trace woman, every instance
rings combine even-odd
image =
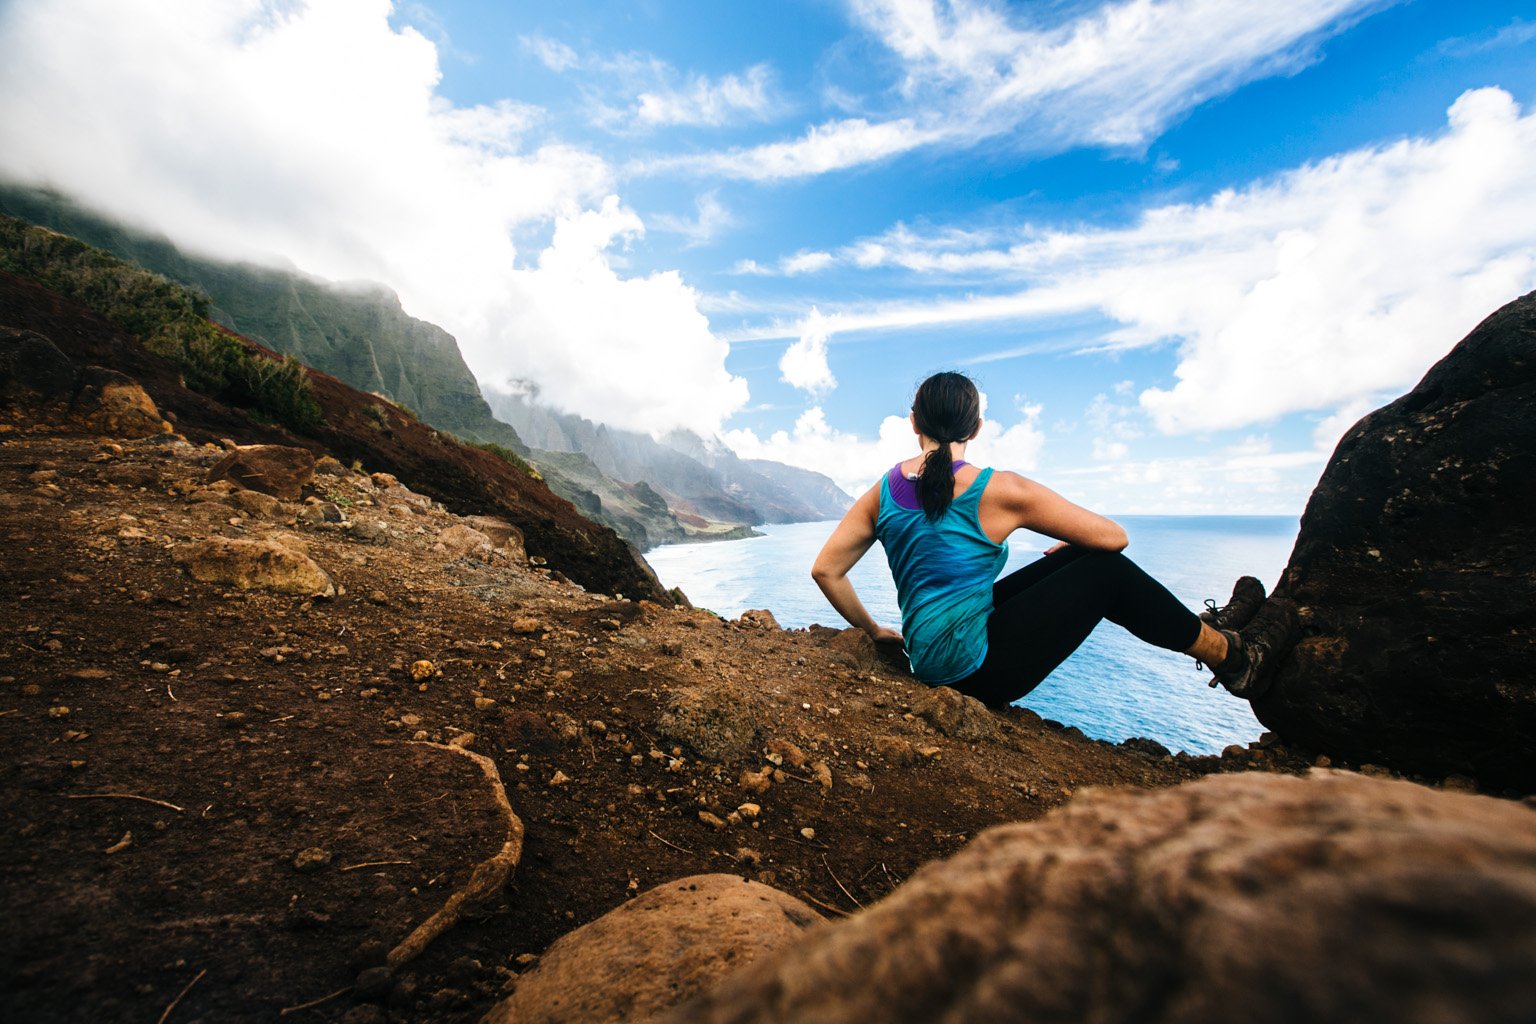
[[[1260,672],[1267,646],[1261,637],[1245,641],[1238,633],[1264,600],[1263,587],[1251,577],[1242,578],[1228,606],[1198,616],[1121,553],[1129,539],[1121,526],[1016,473],[975,468],[964,461],[966,445],[981,429],[980,395],[971,379],[948,371],[925,379],[915,395],[910,418],[921,445],[920,454],[899,464],[855,503],[818,554],[811,574],[836,611],[878,642],[904,643],[916,677],[931,685],[949,685],[994,707],[1006,706],[1031,690],[1084,641],[1101,618],[1117,623],[1147,643],[1188,654],[1212,667],[1216,681],[1238,696],[1257,698],[1266,683]],[[873,621],[846,575],[877,539],[882,543],[896,583],[904,628],[900,634]],[[1007,557],[1007,537],[1021,527],[1059,540],[1039,560],[997,580]]]

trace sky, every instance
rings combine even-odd
[[[819,469],[856,494],[916,446],[906,416],[916,383],[938,369],[968,372],[986,395],[986,422],[970,459],[1016,470],[1106,514],[1299,514],[1334,444],[1360,416],[1406,391],[1485,315],[1536,287],[1536,9],[1514,0],[1085,0],[779,0],[775,3],[419,0],[0,0],[0,179],[49,187],[205,254],[274,263],[333,280],[376,279],[398,290],[407,311],[452,331],[483,389],[529,393],[560,409],[658,436],[679,428],[719,437],[739,453]]]

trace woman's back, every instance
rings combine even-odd
[[[978,471],[962,465],[953,500],[941,516],[930,520],[900,464],[882,479],[875,533],[884,548],[896,586],[906,641],[914,672],[927,682],[942,683],[962,678],[974,671],[986,654],[985,619],[992,606],[992,584],[1007,559],[1007,545],[993,540],[982,528],[978,509],[993,474],[991,469]]]

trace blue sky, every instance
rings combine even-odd
[[[1299,512],[1337,437],[1361,414],[1404,391],[1481,317],[1536,285],[1536,15],[1526,3],[1192,0],[1006,3],[860,0],[763,4],[158,0],[3,0],[0,12],[0,176],[54,186],[210,253],[289,263],[326,278],[378,278],[398,289],[409,311],[453,330],[484,387],[526,391],[588,417],[659,433],[678,426],[719,435],[740,452],[819,468],[854,490],[913,445],[902,419],[915,382],[937,368],[969,371],[987,394],[989,424],[972,455],[1028,474],[1104,512]]]

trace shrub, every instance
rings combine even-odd
[[[301,433],[310,431],[321,422],[321,414],[302,364],[288,357],[269,359],[208,321],[209,300],[153,273],[149,273],[73,238],[0,215],[0,267],[26,277],[94,310],[143,342],[150,351],[177,362],[187,387],[253,411]]]

